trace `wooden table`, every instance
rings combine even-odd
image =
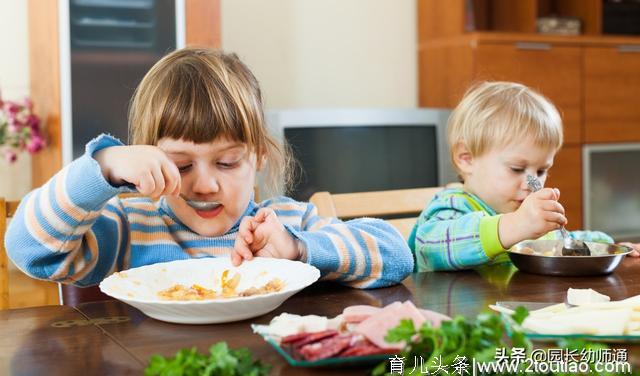
[[[291,298],[275,311],[263,316],[241,322],[211,325],[182,325],[166,323],[149,318],[136,309],[118,301],[84,303],[76,307],[56,306],[0,311],[0,374],[33,375],[46,374],[50,375],[141,374],[152,354],[172,355],[180,348],[195,346],[201,351],[206,351],[211,344],[224,340],[232,347],[248,347],[256,357],[273,365],[273,375],[311,375],[336,374],[336,369],[308,369],[291,367],[260,337],[252,333],[249,323],[268,323],[272,317],[283,312],[335,316],[347,306],[357,304],[385,305],[395,301],[413,300],[416,305],[451,315],[460,314],[471,317],[499,300],[562,302],[568,288],[592,288],[617,300],[640,294],[640,259],[627,258],[615,272],[608,276],[573,278],[539,276],[518,272],[513,273],[508,267],[496,267],[485,271],[418,273],[408,278],[403,284],[389,288],[373,290],[356,290],[329,283],[318,283]],[[365,375],[371,367],[341,368],[339,374]],[[640,349],[633,347],[629,349],[634,358],[640,355]]]

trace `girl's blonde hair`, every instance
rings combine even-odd
[[[541,94],[521,84],[509,82],[482,82],[468,89],[461,101],[451,114],[448,123],[448,143],[453,156],[456,145],[463,144],[475,158],[495,147],[502,147],[517,141],[525,139],[532,140],[536,146],[557,151],[562,146],[563,136],[561,117],[553,104]]]
[[[144,144],[155,145],[164,137],[200,143],[210,142],[220,137],[244,143],[258,156],[258,165],[265,158],[268,166],[267,187],[276,191],[283,182],[286,188],[290,181],[290,168],[292,161],[287,148],[276,141],[269,133],[265,124],[261,91],[257,80],[245,64],[234,54],[203,48],[188,47],[173,52],[165,56],[153,66],[138,85],[129,107],[129,135],[131,144]]]

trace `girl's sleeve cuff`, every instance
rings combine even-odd
[[[491,259],[505,251],[499,239],[498,226],[501,215],[497,215],[495,216],[485,216],[480,220],[479,229],[481,245],[486,255]]]

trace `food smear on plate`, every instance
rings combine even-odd
[[[404,319],[409,319],[413,322],[415,327],[420,327],[425,321],[429,321],[433,327],[439,327],[441,322],[450,318],[439,313],[427,310],[419,309],[410,301],[396,302],[381,308],[367,305],[357,305],[346,307],[340,315],[330,319],[326,317],[313,315],[302,316],[285,313],[273,318],[269,325],[253,325],[253,331],[283,347],[295,358],[311,361],[315,361],[332,357],[348,357],[385,354],[396,354],[404,346],[403,342],[391,344],[384,339],[389,329],[395,327]]]
[[[240,273],[236,273],[229,278],[229,269],[223,271],[220,280],[220,292],[195,284],[188,287],[181,284],[176,284],[168,288],[158,292],[158,296],[163,300],[176,300],[181,301],[204,300],[226,298],[245,297],[257,295],[261,295],[280,291],[284,286],[284,282],[278,278],[273,278],[263,285],[258,287],[250,287],[242,291],[236,291],[240,281],[241,277]]]
[[[522,328],[529,333],[543,335],[583,335],[606,336],[640,336],[640,295],[617,301],[609,301],[610,298],[591,289],[570,289],[567,294],[567,303],[554,304],[538,310],[531,311],[522,324]],[[509,314],[514,311],[503,307],[490,306],[492,309]]]

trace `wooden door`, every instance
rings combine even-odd
[[[586,143],[611,142],[640,142],[640,44],[631,46],[585,47],[584,58],[585,114],[585,139]]]
[[[494,43],[478,43],[475,53],[474,80],[502,80],[520,82],[537,90],[550,99],[556,106],[560,112],[564,123],[564,132],[565,144],[579,144],[582,138],[581,91],[581,47],[567,46],[558,46],[547,43]]]

